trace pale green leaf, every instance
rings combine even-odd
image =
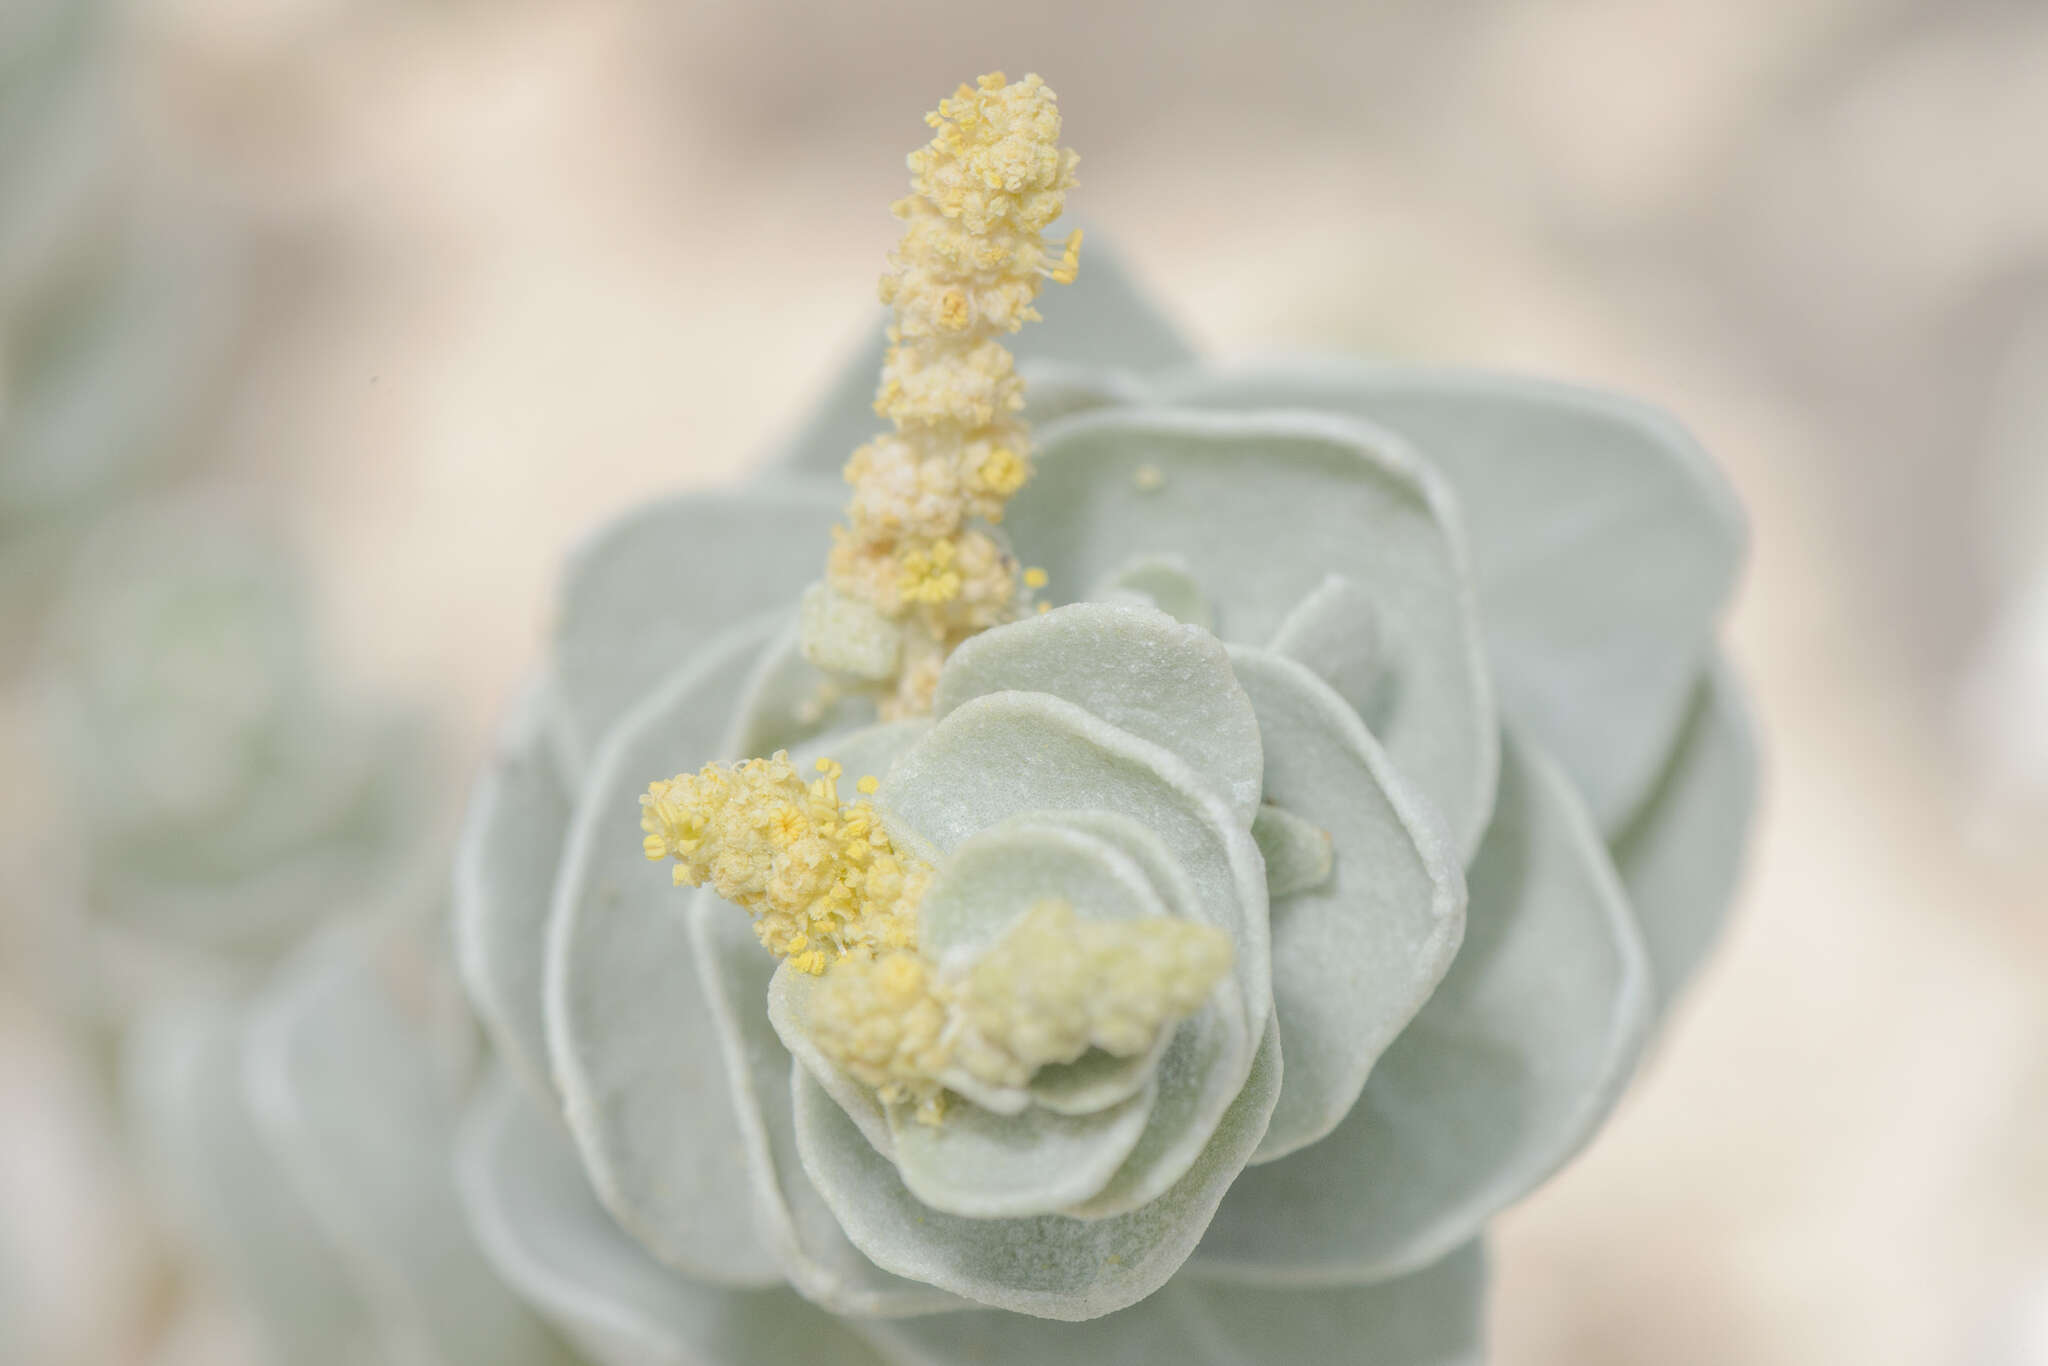
[[[552,668],[560,705],[558,739],[572,776],[579,776],[614,723],[659,684],[696,658],[706,642],[721,631],[764,612],[781,611],[793,620],[800,594],[817,575],[845,498],[844,488],[824,482],[788,480],[753,491],[691,493],[641,505],[587,539],[570,560],[558,602]]]
[[[692,663],[618,724],[590,768],[567,838],[550,918],[544,1000],[551,1066],[566,1116],[600,1199],[625,1228],[665,1262],[712,1282],[755,1286],[776,1278],[776,1264],[759,1240],[745,1180],[739,1124],[694,963],[684,913],[693,894],[673,886],[669,866],[645,859],[640,828],[640,798],[649,784],[724,757],[718,748],[757,658],[780,623],[770,616],[696,648]]]
[[[1314,414],[1132,409],[1084,415],[1046,430],[1034,480],[1011,502],[1005,525],[1056,587],[1093,584],[1138,554],[1181,556],[1211,596],[1218,621],[1229,640],[1263,646],[1332,573],[1363,588],[1360,625],[1378,631],[1381,664],[1375,688],[1375,733],[1403,773],[1443,812],[1463,852],[1474,848],[1491,808],[1499,742],[1490,681],[1454,500],[1398,436],[1360,424]]]
[[[967,1219],[932,1210],[909,1193],[892,1167],[802,1070],[792,1069],[796,1134],[805,1170],[854,1244],[882,1267],[998,1309],[1073,1321],[1093,1319],[1136,1303],[1160,1288],[1187,1257],[1230,1182],[1257,1144],[1279,1089],[1278,1037],[1269,1030],[1242,1090],[1196,1162],[1172,1189],[1138,1210],[1104,1219],[1078,1220],[1060,1215],[998,1220]]]
[[[1469,1239],[1491,1215],[1525,1195],[1579,1150],[1603,1121],[1632,1072],[1650,1021],[1651,986],[1641,938],[1596,828],[1561,768],[1525,742],[1506,745],[1499,808],[1469,877],[1466,939],[1441,986],[1372,1072],[1360,1101],[1334,1133],[1297,1153],[1246,1172],[1220,1210],[1196,1262],[1204,1272],[1243,1282],[1293,1286],[1354,1283],[1394,1276],[1427,1264]]]
[[[1748,709],[1732,671],[1724,664],[1713,669],[1699,684],[1675,751],[1646,802],[1611,843],[1613,855],[1644,935],[1662,1006],[1667,1006],[1693,976],[1727,914],[1749,839],[1758,781],[1758,755]]]
[[[468,995],[499,1053],[536,1096],[557,1104],[548,1055],[543,1003],[544,953],[555,882],[572,812],[571,795],[556,766],[546,727],[547,694],[543,686],[530,692],[506,724],[497,753],[478,781],[456,848],[452,892],[452,919],[459,964]]]
[[[983,632],[959,646],[941,673],[932,708],[938,721],[972,698],[1007,690],[1050,694],[1067,700],[1124,731],[1167,749],[1200,774],[1246,827],[1258,805],[1261,762],[1258,726],[1221,642],[1204,630],[1178,622],[1163,611],[1132,605],[1080,602]]]
[[[820,1366],[879,1366],[879,1360],[843,1323],[784,1288],[732,1291],[697,1282],[658,1263],[615,1225],[591,1192],[568,1140],[501,1078],[478,1097],[462,1127],[456,1150],[457,1178],[471,1224],[496,1271],[597,1366],[778,1366],[782,1363],[816,1363]]]
[[[1574,776],[1603,830],[1613,831],[1647,792],[1682,723],[1693,681],[1707,660],[1718,619],[1733,590],[1745,540],[1743,515],[1722,475],[1688,432],[1659,409],[1618,396],[1566,385],[1482,373],[1371,365],[1337,358],[1283,359],[1220,374],[1191,374],[1162,386],[1170,401],[1234,408],[1306,408],[1367,418],[1404,434],[1453,485],[1469,531],[1473,566],[1503,709]]]
[[[1281,808],[1326,824],[1332,851],[1332,875],[1321,884],[1273,902],[1273,992],[1286,1056],[1286,1082],[1256,1161],[1268,1162],[1323,1138],[1350,1112],[1375,1062],[1427,1001],[1449,968],[1464,931],[1465,885],[1456,853],[1437,816],[1408,785],[1344,700],[1299,663],[1262,651],[1237,647],[1232,661],[1253,702],[1265,740],[1265,791]]]

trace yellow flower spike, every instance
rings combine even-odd
[[[960,640],[1018,615],[1016,564],[979,523],[1000,524],[1006,503],[1031,477],[1028,430],[1019,417],[1025,393],[1002,337],[1039,318],[1034,303],[1046,280],[1071,282],[1078,268],[1079,232],[1053,248],[1041,234],[1062,213],[1078,157],[1059,145],[1061,122],[1055,95],[1035,74],[1012,85],[998,72],[959,88],[925,119],[933,138],[908,156],[912,193],[891,207],[906,227],[877,291],[892,312],[889,347],[874,406],[894,427],[852,453],[844,473],[854,492],[827,560],[826,584],[841,597],[873,610],[875,625],[861,629],[902,632],[906,647],[860,654],[896,660],[896,678],[875,686],[889,717],[927,712],[938,669]],[[806,649],[820,665],[854,656],[807,636]],[[853,629],[843,613],[819,619],[819,630]]]
[[[894,950],[914,941],[914,909],[931,874],[928,866],[897,853],[867,802],[841,805],[836,785],[844,770],[834,761],[820,760],[817,779],[806,784],[782,751],[771,757],[734,765],[710,764],[696,774],[651,783],[641,800],[645,851],[650,859],[674,858],[676,885],[713,886],[722,897],[751,912],[762,945],[806,972],[818,974],[844,953]],[[891,875],[879,879],[862,871],[886,860]]]

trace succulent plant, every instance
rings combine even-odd
[[[475,798],[458,857],[457,944],[469,993],[511,1075],[480,1099],[458,1151],[472,1222],[501,1275],[595,1361],[670,1361],[1452,1361],[1477,1355],[1483,1225],[1575,1154],[1614,1106],[1661,1014],[1695,968],[1730,900],[1748,822],[1756,763],[1740,693],[1714,642],[1743,551],[1740,510],[1701,449],[1670,419],[1635,402],[1556,384],[1327,359],[1207,367],[1101,255],[1041,241],[1074,178],[1049,90],[985,77],[932,114],[883,295],[894,321],[773,465],[742,489],[686,493],[635,511],[586,542],[568,571],[550,656]]]
[[[98,0],[23,0],[0,13],[0,632],[25,633],[46,601],[76,540],[112,497],[181,454],[181,436],[217,384],[235,336],[239,312],[232,252],[214,222],[170,196],[140,194],[127,159],[116,30],[120,7]]]
[[[45,709],[48,759],[56,785],[69,793],[77,887],[55,917],[84,932],[101,1002],[118,1015],[136,1002],[132,968],[159,980],[246,978],[327,916],[398,896],[422,875],[425,757],[417,718],[345,700],[327,677],[308,629],[309,597],[294,558],[226,503],[190,498],[120,515],[89,539],[52,616],[36,682]]]

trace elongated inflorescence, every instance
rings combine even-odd
[[[891,307],[890,344],[874,407],[894,428],[855,450],[844,469],[853,494],[829,555],[825,583],[837,609],[807,618],[806,649],[820,666],[842,674],[850,654],[831,632],[895,633],[887,649],[851,652],[879,664],[858,681],[877,687],[888,716],[927,712],[938,671],[952,648],[969,635],[1019,616],[1024,602],[1016,562],[996,530],[1007,502],[1031,477],[1029,431],[1020,416],[1025,390],[1002,338],[1039,316],[1033,304],[1045,281],[1074,279],[1080,233],[1052,247],[1042,233],[1061,214],[1078,157],[1058,144],[1061,122],[1055,95],[1035,74],[1010,85],[999,72],[962,86],[927,117],[933,139],[909,157],[912,193],[892,207],[907,226],[880,282],[880,299]]]

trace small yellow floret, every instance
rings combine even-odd
[[[820,1048],[888,1103],[916,1102],[927,1121],[941,1113],[946,1074],[954,1068],[993,1088],[1023,1088],[1043,1066],[1076,1060],[1092,1047],[1126,1058],[1147,1052],[1174,1026],[1198,1010],[1233,961],[1229,938],[1215,928],[1166,917],[1110,922],[1082,921],[1064,901],[1036,905],[963,974],[949,978],[916,952],[900,952],[872,960],[848,959],[832,966],[815,1001],[812,1025]]]
[[[1026,570],[1023,577],[1024,584],[1028,588],[1035,590],[1044,588],[1049,581],[1049,576],[1043,568],[1034,567]]]
[[[912,193],[892,206],[906,226],[878,292],[892,311],[888,351],[874,407],[894,428],[855,450],[844,469],[853,494],[826,565],[829,585],[932,643],[899,652],[899,677],[883,699],[885,714],[901,715],[929,708],[929,678],[961,639],[1019,615],[1015,563],[1005,548],[976,523],[999,524],[1007,502],[1032,476],[1022,382],[1002,338],[1039,316],[1033,304],[1046,279],[1070,283],[1077,269],[1080,233],[1050,247],[1041,234],[1062,213],[1078,157],[1057,145],[1062,125],[1055,96],[1035,74],[1010,85],[999,72],[962,86],[925,119],[934,137],[908,158]]]
[[[711,764],[694,774],[652,783],[641,801],[645,853],[649,859],[675,858],[677,885],[712,885],[722,897],[751,912],[762,945],[814,975],[849,953],[872,954],[915,945],[915,907],[931,874],[926,864],[898,853],[866,800],[842,806],[836,793],[841,767],[829,759],[818,761],[819,778],[806,784],[782,751],[769,759],[751,759],[737,765]]]

